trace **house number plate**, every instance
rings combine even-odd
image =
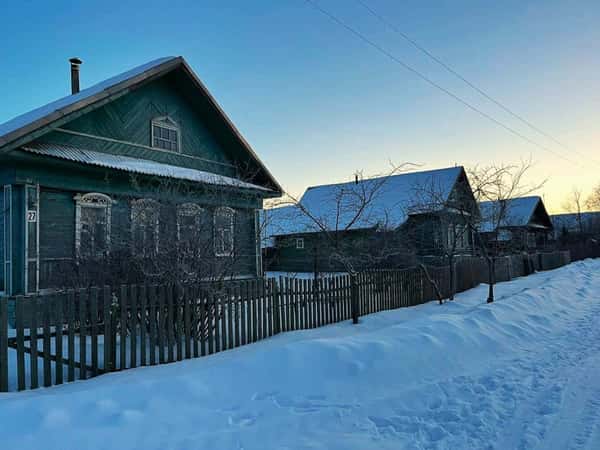
[[[33,210],[31,210],[27,212],[27,221],[30,222],[36,222],[37,220],[37,211]]]

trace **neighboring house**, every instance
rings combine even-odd
[[[266,257],[265,265],[271,270],[307,272],[341,270],[340,257],[352,259],[355,268],[374,265],[378,258],[398,261],[399,257],[410,255],[441,255],[445,246],[451,245],[456,253],[471,253],[473,239],[467,223],[479,212],[465,172],[462,166],[444,169],[406,173],[345,183],[309,187],[296,205],[265,210],[263,217],[263,253]]]
[[[542,199],[538,196],[530,196],[497,201],[480,202],[479,206],[482,218],[479,230],[482,237],[487,243],[489,249],[496,252],[513,251],[531,251],[540,250],[545,248],[552,232],[553,226]]]
[[[587,235],[594,234],[600,234],[600,211],[595,211],[593,212],[570,213],[551,215],[550,217],[553,224],[553,238],[556,240],[560,239],[569,235],[579,235],[583,234]]]
[[[4,188],[0,200],[0,249],[4,270],[0,271],[0,290],[9,295],[37,292],[44,289],[63,287],[71,274],[79,270],[82,261],[96,261],[126,250],[145,257],[164,248],[171,239],[181,240],[196,234],[200,224],[206,225],[204,232],[211,240],[211,252],[217,260],[232,260],[231,276],[256,276],[261,270],[258,217],[264,198],[281,196],[281,188],[182,57],[166,57],[147,63],[79,92],[79,60],[71,60],[72,94],[0,125],[0,179]],[[166,207],[175,198],[182,203]],[[124,271],[129,276],[132,269],[125,264]]]

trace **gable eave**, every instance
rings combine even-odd
[[[79,116],[90,112],[136,89],[142,85],[163,76],[176,69],[182,68],[202,94],[207,99],[218,116],[225,123],[227,128],[258,167],[268,182],[268,188],[274,193],[273,197],[280,196],[283,192],[282,188],[229,118],[203,83],[187,63],[183,57],[179,56],[169,59],[159,64],[105,88],[100,91],[57,109],[7,133],[0,137],[0,154],[5,153],[27,144],[45,134],[61,126]]]
[[[463,166],[459,166],[460,170],[457,174],[451,189],[450,190],[446,199],[445,200],[445,206],[448,207],[448,202],[453,192],[457,190],[461,176],[464,176],[470,199],[474,208],[474,213],[476,213],[477,217],[481,217],[481,213],[479,207],[479,203],[476,199],[474,194],[469,180],[466,171]]]
[[[182,66],[187,74],[193,81],[196,86],[202,91],[204,95],[209,101],[211,105],[220,117],[226,124],[228,128],[238,141],[242,147],[251,157],[265,175],[271,184],[270,189],[279,194],[283,194],[283,189],[255,152],[252,147],[239,131],[204,84],[187,63],[186,61],[182,59]]]
[[[546,224],[545,226],[551,231],[554,227],[552,221],[545,207],[545,205],[541,197],[538,197],[536,204],[532,211],[526,226],[530,226],[534,219],[538,208],[540,208],[542,212],[542,218]]]

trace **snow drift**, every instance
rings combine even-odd
[[[58,387],[0,396],[0,429],[4,448],[37,449],[89,448],[94,449],[134,448],[155,449],[249,449],[550,448],[600,448],[596,425],[600,420],[600,351],[600,298],[600,261],[585,260],[559,269],[497,285],[497,302],[486,305],[486,285],[458,295],[455,301],[440,306],[433,302],[416,307],[383,312],[364,317],[356,327],[347,322],[317,329],[282,334],[261,342],[208,357],[161,366],[136,369]]]

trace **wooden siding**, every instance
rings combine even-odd
[[[228,155],[230,151],[221,144],[206,124],[209,119],[200,112],[174,87],[171,79],[167,76],[146,85],[102,107],[75,119],[62,127],[70,131],[124,142],[116,142],[56,131],[39,138],[43,142],[79,146],[87,149],[152,160],[164,163],[199,169],[227,175],[235,175],[234,162]],[[180,126],[181,146],[181,154],[142,147],[151,147],[151,120],[163,116],[168,116]]]
[[[77,192],[67,191],[61,191],[42,188],[40,194],[40,289],[63,287],[69,276],[68,271],[73,269],[75,247],[75,204],[74,197]],[[235,264],[232,268],[234,275],[255,276],[257,269],[256,264],[255,209],[236,209],[235,243],[234,247],[236,253]],[[129,198],[115,197],[111,212],[111,251],[119,251],[125,247],[130,237],[131,227],[130,221],[131,213]],[[172,236],[173,230],[162,229],[160,234]],[[205,205],[207,211],[212,215],[214,208]],[[168,223],[167,217],[160,223]]]
[[[440,256],[444,255],[442,242],[448,238],[447,232],[436,214],[423,214],[410,217],[398,230],[387,235],[367,230],[358,230],[347,232],[339,238],[340,251],[348,260],[352,260],[356,270],[384,267],[405,268],[415,263],[411,254],[422,256]],[[342,264],[331,259],[332,242],[320,233],[306,233],[302,234],[279,236],[275,238],[275,248],[264,253],[266,270],[293,272],[312,272],[316,270],[320,272],[336,272],[345,270]],[[471,254],[473,246],[471,234],[467,233],[468,247],[455,249],[455,254]],[[304,238],[304,248],[300,249],[296,248],[296,238]],[[461,217],[456,215],[456,223],[460,223]],[[390,252],[391,247],[402,251]],[[374,258],[365,258],[369,254]]]
[[[40,238],[40,288],[58,287],[56,281],[69,276],[63,272],[70,270],[73,260],[75,243],[75,204],[72,192],[59,191],[40,189]]]
[[[61,258],[72,258],[73,256],[75,229],[75,210],[74,193],[70,192],[47,190],[42,188],[40,191],[40,258],[44,259]]]
[[[4,291],[5,287],[4,282],[4,267],[5,263],[4,246],[4,219],[5,215],[4,200],[4,192],[3,185],[0,184],[0,259],[1,263],[0,270],[0,292]]]

